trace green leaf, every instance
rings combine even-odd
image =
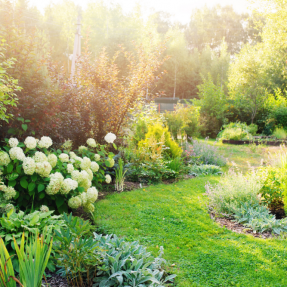
[[[23,188],[27,189],[28,185],[28,183],[26,179],[25,178],[21,178],[20,183],[20,184]]]
[[[37,179],[37,175],[35,174],[34,173],[31,177],[32,181],[36,181]]]
[[[11,163],[9,163],[7,167],[7,173],[11,173],[13,169],[13,164]]]
[[[28,120],[25,120],[25,122],[30,123],[32,121]]]
[[[9,180],[8,185],[9,186],[14,187],[16,184],[16,180]]]
[[[78,187],[78,191],[80,192],[84,192],[85,190],[85,188],[83,187]]]
[[[29,183],[28,188],[29,191],[33,191],[35,189],[36,185],[34,182],[30,182],[32,183]]]
[[[21,125],[23,130],[26,131],[28,127],[27,124],[23,124]]]
[[[114,147],[116,151],[117,149],[117,147],[115,143],[113,143],[113,147]]]
[[[68,213],[68,207],[66,203],[63,204],[59,207],[58,208],[59,213],[61,214],[65,212],[66,213]]]
[[[7,176],[8,180],[11,181],[16,180],[17,179],[19,175],[17,173],[13,173],[11,176]]]
[[[39,199],[43,199],[45,197],[45,193],[43,192],[44,193],[40,193],[39,198]]]
[[[38,187],[38,192],[40,192],[44,190],[45,188],[46,187],[42,184],[39,184]]]
[[[22,171],[22,165],[18,165],[16,168],[17,173],[20,174]]]
[[[63,197],[57,197],[56,202],[56,204],[58,208],[62,206],[65,200]]]
[[[35,214],[31,220],[30,222],[30,226],[31,224],[32,226],[36,224],[36,222],[37,224],[40,218],[38,214]]]
[[[61,155],[62,151],[58,149],[57,152],[59,155],[60,153]]]

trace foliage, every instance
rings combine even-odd
[[[201,134],[207,136],[215,137],[224,123],[227,115],[228,105],[224,89],[213,80],[210,74],[208,74],[208,77],[203,79],[203,83],[197,87],[200,89],[198,95],[199,99],[194,99],[193,101],[194,105],[200,107],[200,113],[205,122],[204,127],[205,130],[202,130]]]
[[[148,126],[148,131],[145,136],[145,139],[140,141],[138,144],[138,148],[141,153],[141,150],[145,151],[149,153],[153,151],[154,148],[151,148],[149,144],[148,144],[150,139],[153,138],[155,139],[158,144],[159,142],[159,147],[157,148],[163,149],[163,156],[166,157],[174,158],[179,156],[182,154],[182,150],[179,146],[171,137],[171,135],[167,128],[161,127],[163,126],[157,123],[156,124]]]
[[[173,275],[167,276],[166,272],[162,269],[162,265],[166,262],[162,257],[163,253],[163,247],[160,248],[160,252],[158,257],[154,257],[141,245],[137,242],[128,242],[123,238],[119,238],[115,235],[108,235],[104,236],[94,233],[95,241],[100,249],[104,250],[102,261],[103,261],[103,271],[99,271],[95,286],[101,287],[108,286],[139,286],[146,287],[144,286],[163,287],[166,282],[173,281],[171,280],[177,276]]]
[[[222,166],[226,165],[226,159],[222,156],[219,154],[218,149],[214,144],[213,146],[209,144],[207,139],[203,141],[192,140],[193,154],[194,155],[191,160],[191,163],[195,163],[202,164],[200,163],[212,165]]]
[[[64,217],[67,228],[61,228],[58,232],[57,230],[55,239],[59,242],[54,243],[54,247],[56,254],[57,264],[60,268],[60,273],[66,277],[70,285],[77,286],[92,286],[97,270],[102,263],[100,261],[101,257],[100,248],[98,248],[97,243],[89,234],[91,227],[90,223],[78,217],[72,217],[72,213],[68,216],[64,213]]]
[[[3,46],[5,42],[5,40],[1,40],[1,36],[0,38],[0,93],[0,126],[2,125],[2,121],[4,121],[8,122],[8,121],[13,115],[8,113],[7,110],[8,105],[12,107],[16,106],[17,101],[17,97],[15,93],[16,91],[20,91],[21,88],[17,85],[18,81],[16,80],[8,74],[7,70],[12,68],[15,63],[15,59],[11,58],[6,60],[3,51],[4,50]]]
[[[14,281],[15,275],[12,263],[11,257],[8,252],[5,245],[3,240],[0,235],[0,285],[6,287],[16,287],[16,282]]]
[[[195,136],[195,137],[199,135],[199,130],[200,126],[199,119],[200,114],[199,112],[199,108],[194,106],[190,104],[182,105],[184,104],[177,104],[174,111],[165,113],[165,115],[166,123],[170,132],[175,139],[179,135],[185,135],[189,137]]]
[[[244,234],[239,234],[220,225],[212,219],[206,208],[207,202],[205,191],[206,177],[199,177],[188,180],[180,181],[169,185],[163,184],[145,187],[128,193],[113,193],[97,203],[97,210],[94,215],[98,228],[97,233],[112,234],[116,233],[120,237],[126,237],[130,241],[138,241],[149,248],[147,249],[156,255],[161,244],[164,248],[164,257],[167,261],[166,269],[169,273],[177,275],[174,283],[177,287],[198,286],[250,286],[250,281],[254,287],[267,286],[283,286],[287,284],[284,253],[287,247],[287,243],[284,237],[263,239]],[[253,154],[241,152],[248,147],[222,145],[222,152],[229,153],[232,147],[233,157],[243,161],[252,160]],[[222,178],[218,176],[209,176],[208,180],[212,185]],[[267,267],[274,270],[266,275],[266,262],[268,262]],[[261,156],[255,159],[260,163]],[[201,275],[204,269],[205,275]]]
[[[41,286],[44,273],[51,253],[53,240],[49,234],[47,236],[44,232],[41,236],[37,235],[31,238],[25,242],[25,236],[23,232],[21,242],[19,247],[15,239],[14,240],[15,247],[17,255],[19,260],[20,276],[20,281],[24,287],[37,287]]]
[[[112,168],[114,164],[113,153],[107,151],[107,145],[97,145],[93,139],[89,139],[93,144],[89,148],[84,146],[74,152],[61,151],[60,149],[56,150],[48,149],[52,144],[51,138],[43,137],[36,145],[36,138],[28,137],[23,144],[16,139],[6,139],[7,144],[0,153],[1,158],[0,169],[3,174],[3,179],[4,185],[1,186],[0,194],[1,198],[10,199],[14,198],[16,205],[21,209],[34,209],[44,205],[61,213],[68,210],[68,206],[74,208],[81,206],[88,210],[93,208],[92,204],[96,200],[97,196],[89,198],[91,200],[84,200],[88,190],[93,193],[97,193],[97,190],[91,185],[99,187],[102,183],[106,181],[105,170],[108,168]],[[76,200],[78,205],[70,203]],[[15,143],[13,148],[10,143]]]
[[[256,135],[257,129],[258,131],[258,126],[254,124],[249,125],[249,126],[245,123],[235,122],[237,123],[230,123],[226,125],[223,126],[223,131],[222,131],[218,134],[218,138],[221,140],[252,140],[254,135]]]
[[[274,132],[273,131],[273,136],[274,136],[278,139],[282,139],[282,140],[287,138],[287,134],[284,128],[276,128]]]
[[[259,203],[259,199],[258,195],[263,186],[264,181],[261,176],[255,170],[251,170],[250,174],[244,175],[240,172],[237,172],[231,169],[227,173],[222,176],[218,184],[212,185],[209,182],[206,186],[206,192],[209,198],[209,202],[210,206],[215,212],[220,213],[231,215],[246,202],[253,204]]]
[[[123,191],[125,178],[125,173],[126,175],[127,170],[124,170],[124,162],[121,157],[118,161],[118,167],[115,172],[116,172],[116,176],[115,180],[116,188],[117,191]]]
[[[223,173],[220,167],[213,165],[193,165],[190,170],[190,174],[197,176],[198,176],[205,175],[203,176],[210,175],[219,175],[223,174]]]
[[[276,121],[276,123],[278,126],[282,126],[283,128],[287,128],[287,107],[280,107],[274,111],[274,117]]]
[[[287,219],[285,218],[280,220],[276,220],[275,215],[270,214],[269,210],[266,206],[252,203],[248,202],[245,202],[238,208],[234,211],[234,217],[237,222],[243,224],[247,227],[251,228],[255,232],[263,233],[264,232],[273,232],[278,235],[282,232],[287,232]]]

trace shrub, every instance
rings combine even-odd
[[[192,163],[197,164],[204,164],[222,166],[226,165],[226,159],[218,154],[218,148],[209,144],[208,145],[207,139],[205,142],[201,142],[196,140],[192,140],[193,152],[194,156],[191,161]]]
[[[281,107],[283,106],[279,107],[274,111],[274,114],[273,112],[277,125],[284,127],[282,128],[287,128],[287,107]]]
[[[7,200],[13,199],[18,207],[24,209],[30,209],[39,208],[42,204],[61,213],[68,210],[68,206],[75,209],[82,206],[88,211],[93,211],[94,207],[93,204],[97,198],[97,189],[91,185],[99,186],[103,181],[110,182],[111,178],[105,174],[105,170],[113,166],[114,164],[113,154],[106,152],[106,146],[97,145],[93,139],[88,139],[87,143],[90,147],[81,146],[77,151],[68,153],[67,151],[55,150],[48,149],[52,144],[52,140],[48,137],[43,137],[37,142],[35,138],[27,137],[24,143],[19,143],[17,139],[6,140],[7,144],[0,153],[0,170],[3,174],[3,179],[4,185],[0,185],[0,198]],[[108,142],[113,141],[108,134],[107,137]]]
[[[251,140],[254,138],[251,136],[255,135],[258,129],[257,125],[253,124],[252,123],[249,127],[246,123],[235,122],[237,123],[231,123],[222,127],[225,129],[218,134],[218,138],[221,140]]]
[[[189,137],[193,137],[191,136],[197,137],[199,134],[200,125],[199,120],[200,116],[199,107],[196,107],[190,104],[185,105],[181,104],[179,104],[175,107],[175,111],[165,113],[166,124],[167,124],[169,130],[174,138],[178,138],[177,137],[178,134],[182,135],[184,134],[188,136]]]
[[[287,232],[287,218],[282,219],[280,220],[276,220],[275,216],[270,213],[269,209],[265,206],[260,205],[255,203],[245,202],[238,208],[234,210],[234,217],[237,222],[242,224],[250,228],[255,232],[261,232],[259,233],[268,232],[273,232],[278,235],[282,232]]]
[[[285,139],[287,138],[287,134],[285,130],[283,129],[285,128],[279,128],[277,127],[273,133],[273,137],[274,136],[278,139]]]
[[[149,140],[149,139],[154,138],[159,145],[158,148],[163,149],[163,156],[169,158],[175,158],[181,156],[182,152],[182,150],[179,146],[171,137],[170,133],[167,128],[165,128],[161,125],[157,123],[156,124],[148,126],[148,131],[146,135],[145,134],[145,139],[139,142],[138,145],[139,150],[141,153],[141,150],[147,151],[151,151],[151,149],[149,145],[148,146]]]
[[[237,209],[241,207],[244,203],[248,202],[254,204],[259,204],[260,199],[259,199],[258,195],[260,191],[263,186],[263,180],[261,176],[257,172],[253,170],[248,174],[244,176],[241,172],[237,172],[233,170],[229,170],[220,180],[219,184],[213,185],[213,186],[208,183],[206,186],[206,191],[210,200],[210,207],[217,213],[222,213],[226,214],[233,215]]]
[[[223,173],[220,167],[213,165],[193,165],[190,170],[190,174],[195,176],[208,175],[219,175],[223,174]]]
[[[137,242],[126,242],[124,238],[119,238],[115,235],[108,235],[104,236],[94,233],[95,241],[98,245],[99,249],[104,250],[102,260],[103,264],[102,271],[98,271],[95,287],[114,286],[143,286],[141,287],[150,286],[156,287],[164,286],[169,281],[171,281],[177,276],[173,275],[168,276],[166,272],[163,269],[163,265],[166,261],[162,258],[163,252],[163,247],[160,248],[160,252],[158,257],[154,257],[142,246]]]

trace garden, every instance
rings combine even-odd
[[[108,6],[99,0],[82,10],[69,0],[48,6],[44,15],[24,1],[0,1],[0,287],[85,287],[260,286],[287,286],[287,262],[287,128],[286,51],[282,42],[286,35],[285,29],[274,41],[273,34],[283,25],[287,10],[282,0],[261,0],[264,9],[251,14],[253,21],[227,7],[218,6],[216,11],[208,8],[193,13],[190,24],[182,28],[167,21],[162,13],[151,15],[147,23],[139,13],[136,17],[123,13],[119,6]],[[242,25],[243,31],[236,43],[223,37],[210,39],[205,34],[205,43],[198,33],[198,47],[194,49],[192,39],[199,15],[206,24],[211,13],[223,25],[230,15],[237,16],[236,25]],[[79,15],[78,20],[83,19],[83,35],[74,40],[82,41],[82,53],[70,61],[65,58],[73,44],[72,19]],[[155,100],[172,90],[169,85],[171,74],[175,76],[173,94],[178,93],[181,98],[171,111],[161,113]],[[97,34],[96,28],[107,21],[100,15],[107,15],[111,24],[109,35]],[[138,27],[133,36],[126,32],[131,27]],[[194,59],[200,60],[205,67],[199,67]],[[191,84],[184,83],[187,77],[195,81]],[[119,19],[124,19],[123,27],[118,28]],[[261,26],[254,25],[262,20]],[[182,63],[189,63],[189,69]]]

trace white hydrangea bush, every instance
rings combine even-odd
[[[10,210],[16,206],[22,209],[36,208],[44,212],[51,210],[57,210],[61,213],[69,208],[75,209],[81,207],[88,212],[94,212],[94,204],[98,197],[98,191],[96,187],[100,187],[103,184],[108,184],[112,183],[112,178],[109,169],[113,168],[115,164],[113,153],[107,151],[107,147],[111,144],[116,147],[114,143],[116,136],[109,132],[105,137],[106,145],[101,145],[92,138],[86,139],[87,146],[80,146],[77,150],[71,151],[72,143],[70,140],[68,145],[63,144],[61,148],[70,147],[65,150],[53,149],[53,140],[49,137],[43,136],[39,139],[29,136],[22,142],[15,138],[6,139],[6,146],[0,146],[0,174],[3,178],[0,184],[0,201],[5,202],[4,210]]]

